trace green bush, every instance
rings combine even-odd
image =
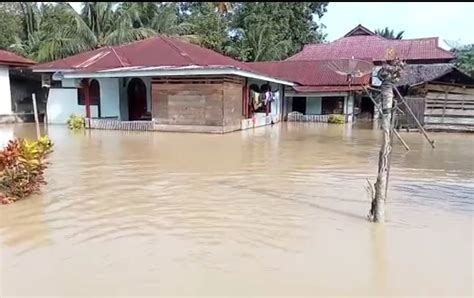
[[[24,198],[40,190],[41,185],[47,184],[44,178],[44,171],[48,164],[45,160],[48,154],[52,152],[53,145],[47,135],[37,140],[15,139],[10,141],[4,149],[0,151],[0,204],[8,204]]]
[[[79,115],[71,114],[67,121],[68,128],[72,130],[80,130],[84,128],[85,128],[85,117],[81,115]]]
[[[328,123],[335,124],[344,124],[345,122],[345,117],[344,115],[336,114],[331,114],[328,119]]]

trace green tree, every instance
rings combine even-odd
[[[142,26],[135,10],[119,6],[115,8],[113,3],[101,2],[84,2],[81,14],[77,13],[68,3],[62,2],[55,4],[41,4],[25,2],[20,2],[22,9],[22,16],[24,31],[23,37],[18,37],[10,48],[41,62],[58,59],[84,51],[107,45],[121,44],[145,38],[156,34],[153,29]]]
[[[390,28],[386,27],[383,29],[376,29],[375,32],[378,35],[387,39],[391,39],[393,40],[397,39],[398,40],[403,39],[403,37],[404,31],[401,31],[396,34],[395,33],[393,29],[388,29]]]
[[[210,49],[223,53],[225,47],[229,41],[229,36],[230,14],[221,14],[216,8],[214,3],[210,2],[191,2],[189,3],[182,3],[180,6],[180,17],[183,23],[187,24],[184,36],[188,40]]]
[[[0,29],[3,28],[4,44],[13,43],[9,48],[40,62],[57,59],[106,45],[116,45],[146,38],[155,34],[173,35],[245,61],[262,61],[274,59],[283,59],[299,51],[304,44],[324,41],[324,36],[321,31],[325,27],[315,20],[326,12],[327,2],[272,3],[260,2],[251,3],[239,2],[83,2],[80,13],[76,12],[67,2],[50,3],[44,2],[18,2],[13,11],[17,12],[20,30],[12,24],[0,22]]]
[[[474,44],[462,45],[458,44],[454,46],[456,47],[452,47],[451,51],[456,55],[456,63],[455,61],[456,66],[468,73],[471,77],[474,77]]]
[[[15,2],[0,2],[0,49],[8,49],[10,45],[15,42],[15,37],[20,35],[22,31],[21,12],[20,6]]]
[[[315,20],[315,15],[320,18],[326,12],[327,2],[279,2],[275,3],[265,2],[239,2],[234,4],[234,15],[232,19],[232,32],[234,35],[232,45],[227,47],[227,52],[238,59],[253,61],[263,61],[277,59],[282,59],[294,54],[300,50],[304,44],[324,41],[325,36],[320,32],[324,25],[318,24]]]

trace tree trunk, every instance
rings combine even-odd
[[[382,107],[381,124],[383,136],[382,145],[379,154],[379,159],[377,180],[374,186],[375,192],[372,201],[370,213],[370,217],[373,222],[385,222],[385,206],[387,179],[387,172],[389,168],[389,157],[392,149],[390,140],[391,118],[391,109],[393,105],[393,91],[392,82],[384,81],[381,86],[382,98]]]

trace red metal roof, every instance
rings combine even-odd
[[[253,68],[269,75],[280,77],[287,80],[298,83],[300,85],[315,88],[327,87],[332,86],[332,88],[337,89],[336,86],[343,87],[348,87],[347,77],[337,73],[328,67],[326,61],[280,61],[278,62],[261,62],[247,63]],[[369,83],[370,78],[370,74],[359,78],[354,78],[352,85],[364,85]]]
[[[20,56],[14,53],[4,50],[0,50],[0,65],[17,66],[26,66],[35,64],[37,63],[31,60]]]
[[[159,36],[154,37],[118,46],[106,47],[82,53],[62,59],[34,66],[33,69],[44,70],[64,70],[68,69],[83,72],[103,70],[124,67],[147,67],[158,66],[179,67],[192,65],[203,66],[225,66],[237,68],[244,70],[253,71],[248,66],[243,63],[230,58],[208,49],[174,38]]]
[[[455,58],[454,54],[439,47],[437,37],[431,38],[410,39],[398,40],[391,40],[380,37],[364,27],[359,25],[343,37],[332,42],[324,44],[310,44],[303,47],[302,51],[287,59],[288,61],[305,60],[349,59],[353,57],[357,59],[370,59],[377,62],[386,60],[387,49],[394,48],[398,57],[404,60],[413,60],[417,61],[424,60],[436,60],[439,62],[447,62]]]

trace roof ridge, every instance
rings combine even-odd
[[[129,64],[130,63],[124,64],[121,58],[116,51],[114,47],[113,47],[111,48],[114,54],[117,58],[118,59],[121,66],[124,67],[128,66]]]
[[[172,38],[162,37],[164,36],[159,36],[164,42],[173,48],[177,51],[179,55],[183,57],[189,61],[193,64],[195,64],[194,60],[186,53],[180,48],[176,45],[174,43],[171,39]]]
[[[368,36],[372,36],[377,35],[377,34],[366,27],[359,23],[357,26],[352,29],[347,33],[343,36],[346,37],[350,37],[352,33],[356,32],[357,30],[361,30],[369,34],[368,35]]]
[[[110,50],[110,46],[99,48],[102,49],[102,50],[95,55],[76,65],[73,65],[72,68],[84,68],[89,67],[92,65],[93,65],[103,58],[109,55],[112,51]]]
[[[121,44],[112,46],[110,46],[108,47],[119,48],[124,47],[133,44],[141,43],[149,40],[159,38],[160,36],[160,34],[155,34],[155,35],[145,38],[136,40]]]

